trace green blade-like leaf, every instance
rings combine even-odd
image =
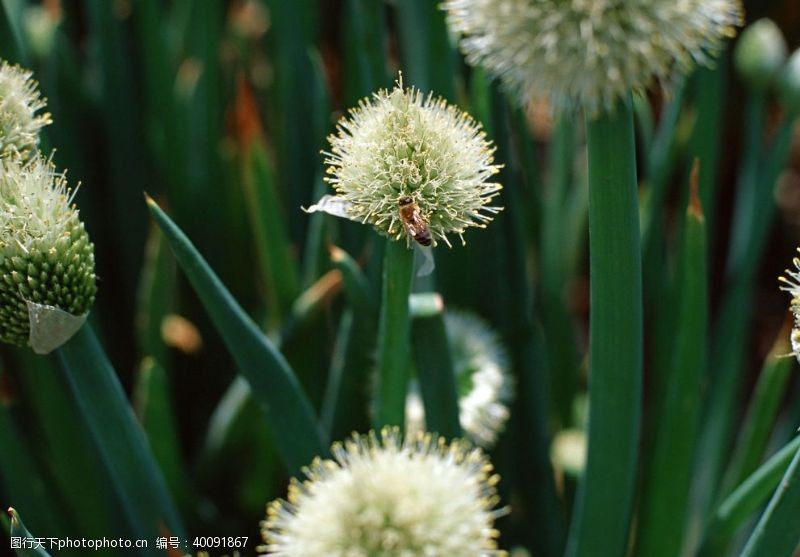
[[[699,556],[706,557],[723,555],[726,544],[739,528],[761,507],[778,484],[788,468],[795,454],[800,448],[800,437],[797,437],[771,457],[754,472],[719,505],[706,531],[705,538],[699,552]]]
[[[18,557],[49,557],[49,553],[41,546],[36,542],[36,538],[28,531],[17,512],[14,508],[9,508],[7,512],[10,517],[10,536],[12,539],[11,546],[15,551]],[[15,543],[18,543],[22,547],[15,547]]]
[[[357,101],[379,88],[389,85],[386,71],[385,4],[371,0],[347,0],[345,8],[346,12],[342,36],[344,65],[344,80],[345,98],[347,106],[355,105]]]
[[[52,536],[65,532],[58,516],[50,506],[55,498],[49,488],[27,441],[15,425],[5,404],[0,402],[0,448],[0,480],[9,502],[15,506],[36,517],[35,523],[39,528],[46,529]]]
[[[456,56],[450,43],[445,21],[444,12],[437,7],[437,3],[429,0],[406,0],[396,3],[399,41],[404,70],[404,85],[413,85],[425,92],[433,91],[451,102],[456,100],[454,78],[456,74]]]
[[[22,40],[19,26],[18,15],[18,11],[21,6],[18,2],[11,2],[8,0],[1,0],[0,5],[0,57],[13,63],[28,64],[28,58],[26,46]]]
[[[800,545],[800,448],[795,453],[792,461],[776,491],[746,545],[740,557],[791,557]]]
[[[375,366],[374,353],[377,343],[377,318],[368,314],[364,315],[352,310],[344,311],[340,322],[333,356],[331,362],[322,410],[322,423],[332,439],[340,439],[355,431],[365,432],[370,426],[368,414],[370,387],[369,377]]]
[[[172,258],[159,227],[153,225],[148,235],[144,263],[141,271],[137,296],[136,319],[137,337],[140,354],[144,357],[151,356],[162,366],[169,366],[169,352],[162,336],[162,325],[166,316],[175,311],[177,294],[177,276],[174,259]]]
[[[345,292],[350,303],[359,313],[368,314],[377,317],[377,307],[378,303],[377,296],[373,291],[368,280],[355,260],[347,252],[335,246],[329,248],[332,263],[341,271]]]
[[[365,431],[370,427],[367,415],[370,382],[369,375],[374,369],[374,353],[377,341],[378,305],[377,296],[356,261],[343,250],[332,245],[329,250],[332,261],[341,274],[349,308],[341,317],[334,352],[329,371],[322,411],[322,422],[332,438],[339,439],[355,431]]]
[[[681,259],[679,307],[676,326],[681,330],[674,344],[671,372],[665,386],[664,404],[659,409],[653,451],[647,467],[638,522],[637,555],[667,557],[677,557],[681,550],[691,482],[691,472],[699,422],[700,400],[699,395],[707,364],[708,282],[705,223],[697,191],[698,166],[697,162],[692,175],[692,195],[685,222]]]
[[[263,279],[266,285],[271,312],[276,324],[287,315],[294,299],[298,296],[298,282],[295,262],[290,253],[290,244],[273,172],[269,162],[264,143],[257,138],[245,150],[242,162],[242,171],[244,192],[247,202],[251,227],[254,233]]]
[[[548,349],[548,379],[552,401],[550,407],[556,422],[566,426],[571,425],[573,400],[578,389],[580,364],[573,321],[569,313],[569,303],[564,285],[570,281],[573,270],[569,264],[570,246],[577,244],[573,235],[565,233],[564,227],[569,215],[571,196],[577,181],[574,176],[576,141],[575,134],[575,123],[568,113],[563,113],[559,118],[554,129],[549,159],[551,172],[547,190],[543,194],[543,203],[540,244],[540,264],[542,269],[538,302],[541,306],[541,316]]]
[[[78,409],[82,427],[86,428],[102,468],[110,479],[114,496],[120,501],[125,519],[132,533],[140,539],[151,539],[165,529],[175,535],[184,536],[185,532],[160,470],[150,450],[145,436],[136,419],[115,372],[90,328],[85,326],[56,352],[58,366],[66,386]],[[153,554],[151,550],[141,550],[141,554]]]
[[[146,241],[145,213],[137,202],[138,190],[146,180],[143,147],[140,139],[143,135],[138,114],[140,103],[132,59],[126,51],[126,28],[123,20],[118,17],[111,3],[100,0],[85,0],[89,34],[95,47],[90,50],[98,74],[101,91],[99,112],[103,128],[102,144],[107,146],[107,151],[100,155],[106,159],[109,171],[109,194],[115,217],[110,222],[116,237],[115,255],[122,270],[118,277],[121,287],[116,292],[120,298],[115,302],[128,308],[132,306],[136,280],[142,259],[142,247]]]
[[[229,505],[234,504],[237,510],[242,510],[250,516],[258,516],[263,512],[264,501],[279,495],[276,491],[284,471],[267,423],[263,419],[263,414],[246,380],[241,376],[237,376],[221,398],[210,419],[198,467],[200,481],[204,491],[219,509],[223,519]],[[244,455],[244,458],[230,459],[231,454]],[[238,478],[232,486],[230,477]]]
[[[785,357],[791,353],[789,327],[784,327],[780,331],[773,346],[764,363],[744,419],[733,455],[726,471],[722,486],[722,495],[726,496],[758,467],[768,443],[780,406],[786,392],[787,385],[791,377],[790,372],[794,367],[795,359]]]
[[[181,457],[178,432],[172,408],[168,376],[166,371],[155,358],[146,357],[142,362],[138,371],[137,383],[134,395],[134,408],[147,437],[155,458],[174,497],[182,506],[186,506],[189,492],[186,470]]]
[[[291,238],[295,241],[304,241],[307,217],[296,209],[316,201],[311,199],[320,158],[318,153],[324,138],[313,125],[297,125],[301,122],[318,122],[321,108],[317,103],[319,96],[317,88],[320,84],[314,73],[313,58],[309,53],[313,52],[317,34],[317,10],[313,9],[311,0],[300,0],[289,2],[282,0],[263,0],[269,10],[272,24],[266,36],[267,44],[275,74],[283,77],[273,81],[269,94],[270,105],[266,113],[273,129],[278,162],[277,175],[287,206],[293,209],[288,214],[288,224]]]
[[[64,526],[90,537],[121,535],[127,532],[119,527],[120,521],[113,519],[122,513],[118,504],[107,496],[110,486],[106,476],[98,472],[97,459],[89,433],[83,428],[75,426],[80,422],[80,413],[75,401],[64,387],[54,361],[36,355],[28,349],[19,349],[14,352],[14,367],[20,371],[16,376],[20,399],[25,401],[26,423],[21,424],[35,429],[29,429],[28,440],[36,443],[31,448],[31,454],[44,456],[43,463],[52,477],[55,489],[48,492],[49,500],[64,500],[58,505],[59,517],[72,519]],[[48,526],[43,530],[40,512],[34,513],[21,503],[12,500],[17,508],[21,509],[38,530],[55,536],[58,532]],[[20,445],[20,454],[26,450]]]
[[[284,462],[292,474],[296,473],[316,456],[325,456],[327,443],[317,424],[311,404],[292,370],[284,358],[261,332],[252,320],[236,302],[187,237],[158,206],[153,200],[148,198],[147,203],[151,213],[164,233],[178,261],[229,349],[241,372],[250,384],[254,395],[260,402]]]

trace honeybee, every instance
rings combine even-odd
[[[428,227],[427,223],[421,214],[418,206],[411,197],[405,196],[398,199],[399,213],[400,219],[403,224],[408,235],[420,244],[424,246],[430,246],[432,242],[432,237]]]

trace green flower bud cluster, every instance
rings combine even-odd
[[[764,18],[751,24],[743,31],[734,51],[734,58],[736,70],[745,82],[753,91],[763,93],[774,88],[781,106],[793,117],[800,116],[800,49],[795,50],[787,59],[787,46],[781,31],[771,20]]]
[[[787,52],[786,43],[780,30],[773,21],[763,18],[746,27],[743,31],[734,51],[734,58],[736,70],[748,85],[756,90],[764,91],[773,84],[776,76],[786,60]]]
[[[73,193],[69,188],[64,174],[56,172],[54,164],[34,149],[38,143],[38,130],[49,121],[49,117],[34,116],[34,112],[44,106],[27,71],[3,63],[0,67],[0,106],[2,110],[0,132],[0,275],[0,341],[23,346],[30,346],[38,353],[47,353],[67,341],[82,325],[95,297],[94,248],[72,202]],[[12,116],[11,105],[16,107],[16,122]]]
[[[460,45],[468,63],[482,66],[499,78],[525,102],[531,98],[547,98],[556,109],[582,107],[591,113],[610,109],[618,99],[626,98],[631,91],[640,92],[654,81],[668,82],[675,72],[687,73],[698,63],[705,63],[720,50],[724,39],[733,35],[735,26],[741,25],[741,4],[737,0],[446,0],[443,4],[450,30],[463,36]]]

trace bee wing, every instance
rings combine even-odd
[[[357,220],[350,215],[348,211],[352,204],[341,197],[333,195],[325,195],[316,203],[307,208],[301,207],[302,210],[307,213],[322,212],[335,216],[345,218],[351,220]]]
[[[415,249],[417,253],[417,268],[416,277],[422,277],[430,275],[435,269],[435,262],[432,247],[430,246],[423,246],[415,242]]]
[[[418,228],[414,222],[412,221],[406,221],[403,223],[405,227],[407,232],[410,236],[415,237],[419,232]]]

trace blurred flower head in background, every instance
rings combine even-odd
[[[305,472],[309,479],[304,482],[293,481],[289,489],[288,501],[277,500],[269,505],[267,520],[261,525],[267,554],[289,557],[327,557],[333,555],[424,555],[432,557],[446,557],[459,555],[492,556],[503,554],[496,549],[497,532],[493,527],[494,519],[506,511],[494,508],[498,501],[495,488],[498,478],[491,474],[493,468],[483,453],[456,440],[448,444],[441,438],[427,434],[412,436],[403,441],[398,429],[384,429],[381,434],[355,435],[343,444],[333,444],[332,451],[335,460],[317,460]]]
[[[32,72],[2,61],[0,65],[0,156],[19,155],[25,157],[35,150],[39,142],[39,133],[42,127],[51,123],[50,113],[35,114],[46,106],[45,100],[41,98],[36,81],[32,79]]]
[[[583,107],[591,113],[611,109],[616,101],[632,91],[641,92],[654,81],[668,81],[675,72],[686,73],[698,63],[705,64],[720,51],[724,38],[733,36],[735,27],[742,24],[742,9],[738,0],[641,0],[637,1],[585,0],[446,0],[443,4],[450,30],[463,35],[460,44],[469,64],[482,66],[505,83],[524,102],[532,98],[547,98],[555,109]]]
[[[790,308],[794,318],[794,326],[792,329],[790,338],[792,350],[792,354],[800,361],[800,258],[793,258],[794,271],[787,269],[784,276],[778,278],[783,284],[780,289],[789,293],[792,297],[790,304]],[[797,251],[800,252],[800,247]]]
[[[336,196],[327,196],[339,202],[339,211],[327,211],[372,225],[379,231],[400,241],[405,235],[409,245],[411,240],[399,211],[400,201],[407,197],[413,204],[419,217],[427,226],[434,244],[441,240],[450,245],[447,234],[457,234],[463,242],[463,234],[468,227],[484,227],[500,209],[488,204],[501,190],[501,184],[489,181],[501,168],[493,162],[494,149],[477,122],[467,114],[443,100],[413,89],[404,89],[400,80],[392,91],[383,90],[364,100],[337,124],[338,133],[329,137],[331,151],[327,153],[328,181],[336,191]],[[308,210],[327,210],[320,203]]]
[[[734,49],[734,59],[737,71],[748,84],[756,90],[761,91],[765,90],[772,85],[775,78],[786,61],[787,53],[787,45],[780,30],[771,19],[763,18],[745,27]]]
[[[793,115],[800,115],[800,49],[796,49],[789,57],[778,77],[778,95],[782,105]]]
[[[499,336],[488,324],[474,314],[462,311],[449,311],[444,315],[446,329],[459,396],[459,420],[464,433],[472,442],[486,449],[493,447],[499,434],[503,431],[510,414],[508,405],[513,397],[513,379],[509,372],[508,356]],[[409,431],[425,431],[424,403],[417,391],[410,391],[406,407],[406,425]]]

